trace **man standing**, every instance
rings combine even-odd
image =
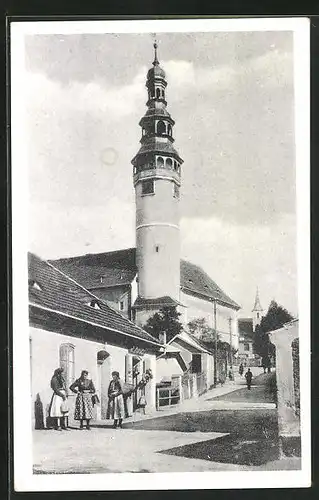
[[[252,371],[251,373],[250,368],[248,368],[248,370],[245,375],[247,387],[249,391],[251,389],[252,375]]]

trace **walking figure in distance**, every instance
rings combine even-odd
[[[239,375],[242,376],[244,371],[244,368],[242,362],[239,367]]]
[[[71,391],[77,394],[75,405],[75,409],[74,420],[80,420],[80,429],[83,430],[83,423],[86,419],[86,429],[90,431],[90,421],[93,417],[93,407],[92,396],[95,392],[95,388],[93,382],[88,377],[88,370],[83,370],[80,377],[69,387]]]
[[[245,375],[247,387],[248,391],[249,390],[251,389],[252,375],[252,371],[251,373],[250,369],[249,367]]]

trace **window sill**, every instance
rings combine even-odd
[[[151,193],[147,193],[141,194],[142,197],[147,196],[151,196],[155,195],[155,192]]]

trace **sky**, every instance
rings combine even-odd
[[[294,315],[298,315],[297,294],[293,56],[293,32],[267,32],[200,33],[161,33],[158,37],[158,57],[167,77],[168,110],[177,124],[174,128],[175,146],[183,160],[181,198],[181,257],[202,266],[226,293],[242,306],[240,316],[250,316],[257,285],[264,310],[274,298]],[[25,40],[26,71],[23,81],[27,94],[28,173],[29,181],[29,249],[43,258],[55,258],[108,251],[135,246],[135,206],[131,160],[138,151],[141,130],[138,124],[146,109],[146,74],[153,60],[153,37],[149,34],[84,34],[80,35],[26,35]]]

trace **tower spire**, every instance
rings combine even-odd
[[[259,295],[259,290],[257,286],[255,300],[253,310],[252,308],[252,312],[257,311],[261,312],[263,309],[261,305]]]
[[[261,321],[263,314],[263,309],[261,305],[259,295],[259,290],[257,286],[255,300],[253,310],[252,308],[253,318],[253,331],[255,331],[257,325],[259,325]]]
[[[154,65],[152,66],[158,66],[159,64],[159,62],[157,56],[157,51],[158,45],[156,39],[155,40],[155,41],[153,45],[154,49],[154,60],[152,64]]]

